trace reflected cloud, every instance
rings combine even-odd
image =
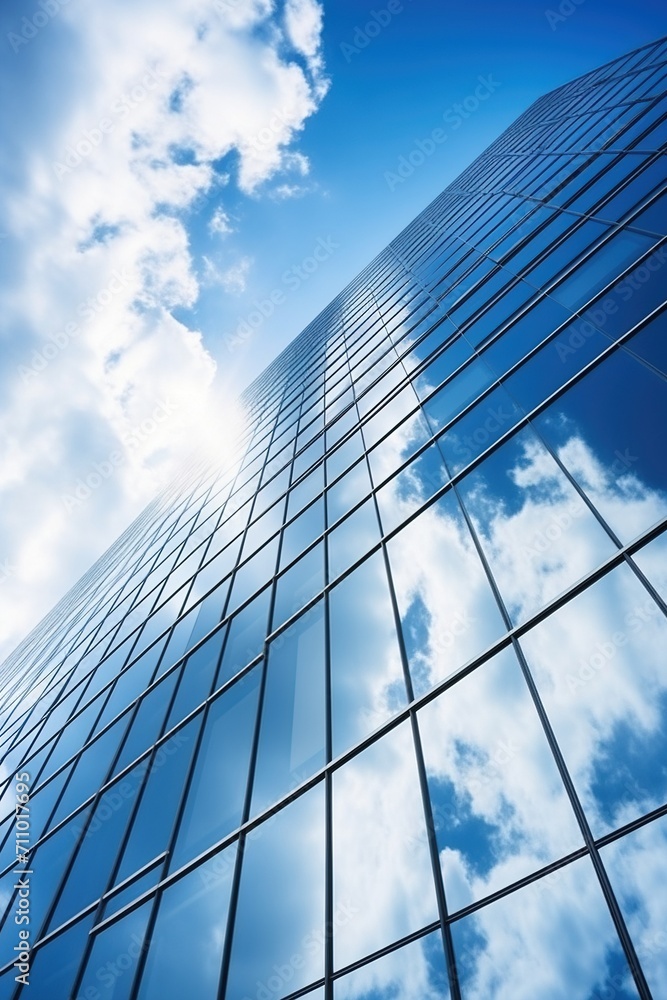
[[[667,640],[667,625],[661,612],[627,565],[623,564],[520,639],[594,834],[599,836],[663,804],[667,795],[667,770],[664,764],[666,750],[667,683],[661,651]]]
[[[530,427],[521,430],[468,476],[388,541],[387,546],[415,695],[424,693],[500,637],[505,627],[457,497],[465,505],[498,588],[514,623],[523,621],[611,556],[616,547]],[[419,713],[436,835],[450,913],[482,898],[580,847],[583,840],[519,664],[509,649],[454,685]],[[658,651],[664,647],[666,627],[656,605],[627,566],[621,566],[523,637],[521,642],[595,836],[599,836],[664,803],[667,792],[665,721],[667,699]],[[589,997],[613,988],[617,997],[636,997],[636,991],[594,874],[579,863],[536,883],[534,906],[525,889],[455,925],[475,929],[459,939],[465,998]],[[666,514],[667,498],[616,453],[606,462],[572,420],[555,448],[559,459],[596,506],[624,538],[634,537]],[[381,509],[394,507],[396,522],[418,511],[435,488],[430,467],[415,462],[382,489]],[[409,455],[418,418],[412,418],[377,458],[382,477]],[[577,943],[575,957],[552,945],[570,940]],[[654,575],[660,576],[649,550],[641,557]]]
[[[334,988],[334,1000],[414,1000],[418,997],[422,1000],[448,1000],[450,994],[441,935],[436,932],[386,955],[379,959],[354,971],[336,982]]]
[[[456,684],[419,712],[419,719],[437,839],[449,910],[454,911],[491,893],[581,846],[583,842],[537,715],[514,654],[508,649]]]
[[[463,1000],[563,1000],[590,1000],[603,996],[612,996],[618,1000],[637,1000],[638,996],[606,905],[589,860],[584,858],[562,869],[548,885],[538,882],[507,896],[454,925],[453,930]]]
[[[667,979],[667,874],[664,863],[667,846],[667,818],[663,817],[602,849],[601,854],[650,987],[658,997]]]
[[[334,902],[345,901],[354,913],[354,919],[334,933],[334,965],[339,969],[421,928],[438,917],[427,842],[424,835],[425,823],[413,745],[409,725],[404,723],[334,774]],[[410,973],[417,976],[416,986],[425,982],[425,967],[418,957]],[[386,981],[395,975],[396,967],[391,961],[382,970]],[[418,988],[413,996],[422,996]]]

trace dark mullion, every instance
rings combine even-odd
[[[231,959],[246,841],[246,832],[241,832],[239,836],[237,855],[231,889],[224,944],[222,953],[218,992],[218,1000],[224,1000],[225,996]],[[268,666],[268,656],[267,641],[265,637],[261,665],[255,668],[261,670],[261,674],[252,744],[250,753],[245,798],[241,820],[242,825],[247,823],[250,818],[253,788],[260,740]],[[267,631],[271,625],[275,604],[278,572],[282,546],[282,534],[281,532],[271,586],[271,594],[269,605]],[[274,424],[271,440],[266,450],[262,474],[269,460],[269,455],[276,428]],[[283,507],[283,523],[287,506],[287,492],[282,499]],[[254,495],[253,508],[256,501],[257,494]],[[252,521],[252,511],[248,523]],[[228,598],[231,594],[231,584]]]
[[[653,1000],[627,927],[596,846],[589,824],[559,745],[528,665],[517,639],[513,638],[512,642],[514,650],[530,692],[534,704],[579,826],[587,850],[590,857],[613,922],[635,982],[637,989],[642,1000]]]
[[[333,940],[334,926],[334,904],[333,837],[333,774],[328,768],[325,775],[325,879],[324,992],[324,1000],[333,1000],[334,944]],[[327,768],[333,757],[332,719],[332,695],[330,597],[326,589],[322,598],[324,607],[325,729],[325,759]],[[324,575],[325,589],[330,584],[328,529],[328,488],[327,455],[326,447],[323,459],[323,479],[324,487],[322,497],[325,532],[323,537],[324,561]],[[345,354],[349,369],[349,353],[345,346]]]
[[[515,633],[511,638],[511,643],[524,677],[576,818],[587,850],[590,856],[622,946],[642,1000],[651,1000],[651,996],[624,920],[598,853],[588,822],[546,711]],[[457,495],[462,510],[508,631],[512,630],[512,622],[478,538],[465,506]],[[455,494],[459,491],[454,486]]]
[[[168,865],[180,830],[203,741],[207,722],[214,699],[211,694],[202,711],[202,718],[195,746],[172,829],[165,859],[163,863],[162,880],[168,875]],[[258,741],[262,701],[265,681],[266,661],[263,662],[253,746],[242,822],[246,820],[249,807],[252,779],[252,769]],[[136,1000],[140,987],[148,949],[144,949],[140,958],[136,972],[130,1000]],[[239,847],[233,879],[232,892],[235,908],[239,881],[243,836],[239,841]],[[145,937],[147,943],[151,939],[163,890],[158,895],[158,904],[154,903]],[[231,939],[232,906],[230,902],[225,942],[222,959],[222,970],[224,971],[227,946]],[[237,566],[249,525],[252,519],[252,509],[256,502],[257,493],[255,493],[249,513],[237,559]],[[228,603],[236,569],[225,601],[225,607]],[[270,446],[269,442],[261,469],[265,467]],[[220,654],[219,667],[226,643],[226,637]]]
[[[410,709],[409,717],[416,761],[434,886],[439,917],[439,924],[448,973],[451,996],[451,1000],[461,1000],[461,995],[452,936],[448,921],[448,911],[445,888],[440,865],[439,855],[421,738],[415,710]],[[403,673],[409,703],[413,703],[415,698],[394,584],[386,543],[382,542],[381,548]],[[381,530],[382,526],[376,494],[372,493],[377,522]],[[370,463],[364,439],[364,454],[369,476],[372,482]],[[364,436],[362,427],[362,441]]]

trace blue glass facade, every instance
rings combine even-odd
[[[192,469],[154,502],[2,667],[0,846],[0,999],[195,1000],[432,1000],[646,1000],[667,997],[667,681],[663,652],[667,635],[666,295],[667,253],[667,39],[588,74],[537,101],[331,303],[244,394],[247,427],[235,462],[225,470]],[[29,947],[29,987],[17,983],[17,957]],[[17,862],[17,834],[25,828],[30,850]],[[15,807],[23,785],[30,790],[29,814]]]

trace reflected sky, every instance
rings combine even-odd
[[[663,651],[667,642],[667,623],[662,613],[627,565],[621,565],[529,632],[520,640],[594,834],[599,836],[664,803],[667,793],[667,680],[665,676]]]
[[[521,622],[582,577],[615,551],[613,543],[530,427],[524,427],[461,481],[461,496],[468,509],[513,623]]]
[[[330,592],[330,622],[331,689],[333,754],[336,756],[375,729],[408,701],[385,568],[381,553],[375,553]]]
[[[634,561],[663,599],[667,602],[667,532],[664,532],[634,554]]]
[[[181,1000],[185,997],[211,997],[216,995],[220,973],[232,879],[237,849],[234,844],[165,890],[161,897],[156,921],[151,937],[151,945],[141,979],[137,1000]]]
[[[262,715],[253,784],[251,815],[255,814],[290,791],[325,763],[326,718],[324,609],[321,601],[269,644],[266,679],[262,708]]]
[[[667,387],[664,380],[625,352],[616,351],[536,418],[535,425],[620,539],[625,544],[667,515],[667,475],[662,451],[656,447],[655,434],[667,421]]]
[[[435,828],[448,905],[451,913],[581,847],[582,838],[526,684],[513,651],[508,648],[436,698],[418,713]]]
[[[661,995],[667,980],[667,877],[664,860],[667,843],[667,818],[664,816],[603,848],[601,854],[650,988],[656,997]]]
[[[389,541],[388,549],[414,692],[419,696],[458,667],[482,651],[505,631],[504,625],[486,575],[454,493],[450,491]]]
[[[569,865],[550,876],[499,900],[454,924],[452,929],[463,1000],[597,1000],[602,996],[611,996],[618,1000],[637,1000],[638,995],[602,893],[589,860],[584,858]]]
[[[335,981],[334,988],[334,1000],[433,1000],[447,1000],[450,996],[446,964],[441,935],[438,931],[405,946]]]
[[[230,997],[260,997],[268,994],[275,1000],[322,978],[324,971],[324,791],[321,783],[287,806],[248,835],[244,851],[226,995]]]
[[[348,911],[350,918],[336,926],[334,933],[334,965],[339,969],[425,926],[438,915],[413,743],[409,723],[403,723],[334,774],[333,825],[334,906]]]
[[[95,996],[95,1000],[126,1000],[130,997],[138,963],[142,954],[147,923],[151,909],[151,901],[130,913],[95,937],[93,945],[76,997],[82,1000],[88,996]]]

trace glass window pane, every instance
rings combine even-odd
[[[229,589],[229,578],[218,586],[191,611],[192,628],[186,640],[182,645],[179,655],[184,651],[193,646],[220,622],[225,604],[226,595]],[[163,659],[161,670],[167,665]]]
[[[295,559],[317,538],[324,532],[324,505],[322,500],[318,500],[304,511],[290,524],[284,529],[281,548],[280,563],[281,570]]]
[[[509,613],[515,623],[521,622],[616,551],[612,542],[530,428],[523,428],[461,481],[460,490]]]
[[[278,627],[319,593],[324,588],[324,542],[320,542],[304,555],[277,579],[272,630]]]
[[[416,409],[418,400],[412,385],[407,385],[401,390],[364,424],[363,433],[366,448],[369,449],[405,418],[410,413]]]
[[[512,428],[523,415],[522,411],[503,387],[499,385],[463,416],[437,440],[452,476],[460,471],[503,435]]]
[[[431,426],[435,432],[442,428],[478,397],[480,393],[490,386],[494,380],[494,375],[482,359],[477,359],[470,364],[453,379],[449,382],[424,404],[424,410]]]
[[[334,930],[334,966],[341,968],[421,928],[437,917],[436,898],[413,742],[409,723],[403,723],[334,773],[333,784],[334,912],[347,910],[349,918],[336,924]]]
[[[211,691],[225,633],[224,626],[199,647],[185,662],[177,692],[165,727],[167,731],[183,719],[193,710],[201,704]]]
[[[125,830],[146,772],[145,766],[140,765],[105,790],[95,805],[90,821],[86,827],[77,850],[72,868],[68,875],[49,928],[54,929],[102,895],[105,891],[120,848]]]
[[[535,425],[623,543],[628,542],[667,515],[667,470],[661,449],[656,447],[655,430],[667,424],[667,382],[624,352],[616,351],[571,388],[535,419]]]
[[[435,828],[449,910],[453,912],[497,890],[582,846],[582,837],[516,658],[510,647],[456,683],[418,713]]]
[[[368,454],[374,485],[379,485],[395,472],[410,456],[415,451],[431,437],[431,433],[422,413],[418,410],[404,421]]]
[[[434,444],[429,446],[402,471],[382,487],[376,494],[383,534],[388,534],[401,524],[414,512],[424,505],[426,500],[449,481],[449,475],[445,466],[439,447]]]
[[[435,932],[417,940],[370,963],[335,981],[334,986],[334,1000],[395,1000],[399,999],[446,1000],[450,997],[446,961],[440,932]]]
[[[636,552],[633,557],[634,561],[663,599],[667,602],[667,532],[663,532],[649,543]]]
[[[343,473],[347,469],[363,454],[364,448],[364,443],[360,432],[356,431],[347,441],[328,456],[326,461],[327,471],[327,482],[330,483]]]
[[[325,763],[325,663],[323,602],[319,602],[268,646],[267,673],[257,760],[253,784],[252,813],[256,813],[292,789]]]
[[[177,670],[171,673],[143,697],[135,713],[117,760],[114,765],[113,773],[116,774],[133,761],[157,740],[161,734],[165,717],[175,686],[178,675]]]
[[[499,338],[493,341],[484,352],[483,357],[486,362],[497,375],[501,375],[524,357],[526,353],[541,342],[551,333],[571,317],[571,312],[546,295],[510,326],[508,330]]]
[[[147,864],[168,848],[174,824],[177,806],[180,801],[202,718],[202,713],[159,746],[153,756],[147,758],[142,764],[149,772],[115,879],[118,884]],[[155,881],[160,877],[156,871]]]
[[[245,844],[226,995],[231,997],[257,996],[258,986],[263,986],[276,1000],[321,978],[324,971],[324,787],[320,783],[250,833]]]
[[[279,538],[276,537],[261,549],[245,564],[237,570],[231,592],[227,615],[250,597],[257,590],[267,582],[275,573]]]
[[[561,333],[538,350],[536,354],[504,381],[509,393],[528,413],[580,371],[583,367],[609,347],[609,340],[589,323],[578,318],[572,323],[567,325]]]
[[[237,848],[235,844],[224,850],[165,890],[162,896],[138,993],[138,1000],[182,1000],[188,996],[200,1000],[213,1000],[217,998],[233,871]]]
[[[292,518],[312,500],[324,490],[324,465],[320,464],[300,482],[291,489],[289,495],[287,517]]]
[[[139,960],[143,951],[145,931],[151,908],[150,902],[133,911],[103,931],[94,938],[94,942],[82,980],[77,991],[77,1000],[85,1000],[89,997],[99,1000],[129,1000]]]
[[[387,546],[414,693],[419,696],[485,649],[506,630],[487,577],[454,493],[450,490],[436,503],[430,506],[388,542]]]
[[[667,852],[667,818],[664,816],[602,848],[601,855],[626,922],[645,975],[654,996],[660,996],[667,981],[667,923],[665,919],[665,856]]]
[[[109,771],[113,759],[128,722],[128,712],[101,736],[86,748],[75,763],[71,776],[56,810],[51,826],[60,821],[82,803],[100,787]]]
[[[667,756],[667,681],[661,652],[667,643],[667,620],[627,565],[621,565],[520,639],[563,754],[595,835],[602,835],[665,803],[667,796],[667,772],[663,764]]]
[[[245,802],[250,754],[256,721],[261,665],[258,665],[210,704],[182,819],[178,835],[170,861],[170,871],[176,869],[240,825]]]
[[[347,513],[371,491],[371,483],[366,460],[363,458],[327,490],[326,498],[327,510],[327,522],[330,526]]]
[[[29,985],[20,994],[33,1000],[54,1000],[61,997],[69,997],[80,963],[80,959],[94,916],[88,915],[66,931],[35,952],[31,963]]]
[[[656,242],[653,238],[628,231],[620,231],[574,270],[572,274],[550,292],[554,299],[573,310],[578,309]],[[592,224],[585,223],[583,229]]]
[[[117,913],[128,904],[133,902],[142,894],[155,887],[161,876],[163,865],[163,857],[150,866],[144,869],[142,875],[125,883],[124,888],[106,895],[101,914],[105,918]]]
[[[406,690],[384,562],[381,553],[375,553],[330,592],[330,638],[333,751],[334,757],[372,731],[406,703]]]
[[[268,587],[230,621],[217,683],[221,685],[231,679],[235,674],[259,655],[262,651],[267,632],[269,605],[271,591]]]
[[[483,908],[472,915],[454,923],[452,928],[462,1000],[536,1000],[590,1000],[608,996],[618,1000],[638,1000],[638,995],[602,893],[588,858],[584,858]]]
[[[647,324],[625,344],[625,348],[655,367],[662,375],[667,375],[667,309],[662,312]],[[657,284],[659,279],[654,278],[654,284]]]
[[[366,553],[380,538],[380,530],[374,501],[371,497],[355,511],[337,525],[330,533],[327,538],[329,562],[329,580],[335,579]]]
[[[31,880],[30,905],[31,941],[36,941],[39,937],[42,926],[60,883],[66,867],[75,849],[77,840],[88,817],[88,806],[39,846],[30,857],[30,863],[32,870],[40,873],[38,879],[33,876]],[[13,946],[16,942],[10,934],[6,933],[0,936],[0,967],[14,960]],[[7,889],[16,887],[16,876],[12,876]]]

